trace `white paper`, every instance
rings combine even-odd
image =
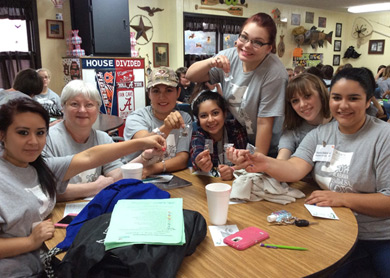
[[[219,226],[209,226],[209,230],[213,240],[215,246],[227,246],[223,241],[224,238],[239,231],[237,225],[223,225]]]
[[[315,217],[319,217],[323,218],[332,219],[338,220],[339,219],[331,207],[321,207],[313,205],[305,204],[305,206],[314,218]]]
[[[75,203],[67,203],[65,206],[64,212],[64,216],[65,216],[71,213],[77,214],[89,203],[87,202],[79,202]]]
[[[330,162],[332,158],[334,150],[335,145],[324,145],[326,146],[321,145],[317,145],[316,150],[313,156],[313,161],[317,161]]]

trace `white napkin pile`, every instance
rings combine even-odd
[[[231,192],[230,199],[235,201],[240,200],[251,201],[255,201],[266,200],[272,202],[283,204],[287,204],[296,201],[296,198],[301,198],[305,197],[305,194],[299,190],[289,187],[287,183],[278,181],[274,179],[263,173],[249,173],[242,169],[234,171],[234,175],[236,178],[233,183]]]

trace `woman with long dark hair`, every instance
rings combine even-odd
[[[46,137],[49,127],[49,117],[47,112],[37,101],[27,98],[17,98],[10,101],[0,107],[0,138],[2,149],[0,160],[0,274],[5,277],[38,277],[42,271],[42,267],[39,255],[39,249],[43,242],[54,235],[54,226],[51,220],[45,220],[54,207],[56,199],[56,192],[61,193],[65,191],[69,179],[82,171],[98,166],[138,150],[149,148],[154,148],[161,150],[165,143],[164,139],[159,135],[123,142],[96,146],[74,155],[63,157],[44,158],[41,154],[46,142]]]

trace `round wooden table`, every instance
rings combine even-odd
[[[186,277],[190,278],[199,277],[303,277],[307,276],[326,277],[335,270],[338,265],[342,263],[353,247],[357,239],[358,228],[355,216],[349,208],[332,208],[340,220],[331,220],[312,217],[304,206],[304,198],[290,204],[282,205],[266,201],[251,202],[240,204],[231,204],[229,208],[227,225],[237,225],[240,230],[250,226],[256,226],[268,232],[271,237],[262,243],[307,247],[309,251],[300,251],[284,249],[274,249],[261,247],[257,244],[243,251],[239,251],[228,246],[215,247],[209,231],[205,239],[191,256],[185,257],[176,277]],[[201,213],[208,223],[208,210],[204,185],[214,182],[225,182],[217,178],[192,175],[189,169],[173,173],[179,177],[191,181],[191,186],[169,190],[172,198],[183,198],[183,205],[185,209],[195,210]],[[307,227],[298,227],[294,225],[279,226],[268,223],[266,218],[270,213],[282,209],[289,211],[293,216],[313,222],[318,223]],[[320,189],[316,186],[303,182],[291,183],[292,187],[299,189],[308,196],[314,190]],[[52,248],[65,238],[65,229],[56,229],[54,238],[46,242],[47,248]],[[57,221],[62,218],[65,205],[64,203],[58,203],[53,211],[52,220]],[[63,257],[63,253],[58,255],[59,259]]]

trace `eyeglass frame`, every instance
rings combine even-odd
[[[244,34],[241,33],[238,37],[238,40],[243,43],[245,44],[249,42],[250,42],[253,47],[257,49],[259,49],[265,45],[271,45],[271,43],[264,43],[260,41],[256,40],[250,40],[248,36]],[[242,36],[246,37],[246,39],[244,38],[242,38]]]

